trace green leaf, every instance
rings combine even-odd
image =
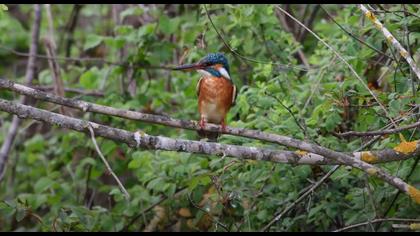
[[[19,208],[21,207],[17,208],[16,215],[16,221],[20,222],[22,220],[26,217],[27,213],[27,209],[25,208]]]
[[[146,187],[149,189],[154,190],[159,190],[162,185],[164,184],[164,180],[160,177],[158,177],[154,179],[149,182]]]
[[[103,155],[107,156],[105,155],[111,154],[111,152],[115,151],[116,147],[117,149],[117,144],[116,146],[115,142],[108,140],[105,140],[102,145],[101,143],[101,148]]]
[[[36,193],[40,193],[44,191],[53,185],[54,181],[47,177],[41,177],[36,183],[34,187]]]
[[[40,152],[45,150],[45,142],[43,136],[39,134],[37,134],[30,139],[30,140],[25,143],[26,149],[29,153]]]
[[[176,184],[168,184],[170,185],[166,188],[165,193],[168,197],[170,197],[174,195],[176,190]]]
[[[108,193],[111,195],[116,195],[121,194],[121,192],[118,188],[114,188]]]
[[[144,10],[142,8],[138,7],[129,7],[120,13],[120,19],[122,23],[127,16],[141,16],[143,14]]]
[[[134,159],[130,161],[128,165],[128,168],[131,169],[136,169],[140,167],[141,165],[141,160],[137,159]]]
[[[83,48],[83,50],[87,50],[93,48],[97,46],[103,41],[104,37],[99,35],[92,34],[88,34],[84,45]]]
[[[392,100],[389,104],[389,111],[391,116],[393,117],[399,114],[399,111],[402,109],[401,104],[399,100]]]
[[[327,130],[328,131],[332,131],[337,125],[341,123],[342,119],[342,117],[338,114],[336,110],[328,114],[331,114],[327,116],[325,123],[325,127]]]
[[[96,67],[94,67],[82,74],[79,79],[80,83],[84,88],[89,89],[94,89],[98,87],[98,82],[100,73]]]
[[[8,204],[3,201],[1,201],[0,204],[0,210],[4,209],[11,208]]]
[[[311,208],[308,215],[308,219],[313,219],[313,217],[319,213],[323,208],[323,206],[324,205],[320,204],[316,206]]]
[[[159,27],[162,32],[166,34],[170,34],[174,33],[176,29],[178,24],[177,25],[177,20],[173,18],[171,19],[166,15],[163,14],[159,19]]]
[[[108,46],[115,49],[120,49],[124,47],[127,42],[127,37],[124,37],[119,36],[115,37],[103,37],[104,43],[105,41],[106,46]]]

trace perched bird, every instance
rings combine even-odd
[[[234,85],[229,73],[229,68],[228,61],[222,53],[210,53],[195,64],[188,64],[175,67],[174,70],[194,70],[200,73],[202,76],[196,87],[196,91],[198,98],[198,108],[200,115],[200,120],[199,124],[202,129],[204,129],[206,123],[221,124],[223,132],[226,128],[226,116],[231,107],[234,105],[237,94],[236,86]],[[198,131],[200,138],[206,138],[210,141],[216,141],[220,134],[219,132],[210,132],[202,130]]]

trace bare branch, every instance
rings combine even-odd
[[[383,25],[376,17],[373,13],[366,8],[363,4],[360,4],[359,7],[360,9],[365,15],[375,26],[378,30],[381,30],[388,42],[389,42],[398,50],[400,54],[407,62],[416,75],[419,81],[420,81],[420,71],[416,64],[405,48],[401,45],[391,33]]]
[[[276,11],[276,15],[279,21],[285,30],[290,33],[295,41],[300,43],[301,41],[297,40],[298,36],[295,35],[288,25],[284,15],[280,15],[278,11]],[[310,66],[308,61],[306,57],[301,48],[300,47],[297,51],[297,53],[302,62],[309,71]]]
[[[282,216],[283,216],[292,209],[296,206],[308,196],[321,186],[322,183],[324,182],[341,167],[340,165],[336,165],[326,174],[318,181],[310,186],[309,185],[309,190],[306,191],[297,199],[290,205],[283,210],[274,217],[272,219],[267,225],[263,227],[260,231],[268,231],[271,226],[276,222],[280,220]],[[367,143],[361,146],[356,152],[364,149],[373,143],[377,141],[380,137],[381,136],[374,136],[376,137],[372,139]],[[368,161],[366,157],[369,157],[369,155],[365,155],[369,153],[370,152],[365,152],[365,154],[360,156],[361,157],[365,156],[365,158],[362,158],[363,161]],[[376,155],[381,155],[379,156],[384,157],[380,154],[376,152]],[[401,191],[397,192],[400,193]],[[407,178],[406,181],[408,180]]]
[[[419,127],[420,127],[420,121],[417,122],[406,126],[405,126],[393,129],[383,130],[379,130],[375,131],[365,132],[351,131],[343,133],[334,133],[337,135],[342,137],[353,136],[367,136],[382,135],[393,134],[398,133],[405,130],[414,128]]]
[[[4,79],[0,79],[0,88],[10,89],[23,95],[65,106],[75,108],[87,112],[92,112],[146,122],[184,129],[197,130],[203,129],[196,122],[192,121],[174,119],[170,117],[149,114],[133,111],[118,109],[110,107],[75,99],[71,99],[44,92],[22,85]],[[315,152],[319,149],[325,149],[323,147],[287,137],[274,134],[264,133],[260,131],[240,128],[226,127],[225,134],[245,137],[279,144],[304,150],[307,152],[294,152],[282,153],[286,156],[277,160],[276,162],[296,164],[317,164],[321,165],[332,164],[340,164],[341,162],[332,160],[323,155]],[[377,163],[407,159],[414,155],[420,147],[409,153],[399,153],[392,149],[386,149],[378,151],[348,153],[347,155],[353,160],[355,159],[370,163]],[[220,131],[220,125],[209,124],[205,126],[205,130],[210,131]]]
[[[120,232],[124,232],[128,231],[129,227],[134,224],[137,219],[155,207],[160,204],[164,201],[168,199],[168,197],[169,196],[161,194],[160,199],[146,208],[144,209],[130,220],[130,222],[126,224]],[[179,196],[189,188],[185,187],[176,191],[173,196],[175,197],[175,198]]]
[[[90,124],[89,124],[88,128],[90,132],[92,141],[98,154],[104,163],[108,172],[111,174],[118,184],[120,188],[120,189],[125,196],[127,200],[131,199],[129,194],[117,176],[112,170],[109,164],[106,160],[101,151],[96,141],[94,132]]]
[[[84,58],[76,57],[61,57],[57,56],[53,57],[46,55],[39,54],[33,53],[35,54],[30,54],[22,52],[20,52],[2,45],[0,45],[0,48],[4,50],[8,51],[18,56],[26,57],[30,57],[32,55],[36,58],[43,59],[50,59],[64,61],[90,62],[94,62],[101,63],[129,68],[146,69],[158,69],[173,70],[173,67],[169,66],[152,66],[139,63],[131,63],[127,62],[121,63],[105,60],[103,58],[99,58],[83,57]]]
[[[395,60],[394,59],[378,49],[367,43],[356,36],[352,33],[347,30],[336,21],[333,16],[331,16],[329,12],[321,5],[320,6],[321,8],[334,23],[342,30],[351,37],[358,41],[359,42],[363,45],[364,45],[378,53],[386,57],[391,60]]]
[[[268,231],[270,227],[289,211],[292,209],[316,189],[328,178],[341,166],[338,165],[336,166],[335,166],[325,175],[316,183],[308,190],[297,199],[291,204],[286,207],[283,211],[279,213],[274,217],[273,217],[271,221],[260,230],[262,232]]]
[[[84,5],[80,4],[75,4],[73,7],[70,17],[69,21],[67,23],[65,28],[65,32],[64,37],[66,41],[65,42],[65,54],[68,58],[71,54],[71,47],[74,42],[73,33],[75,29],[79,18],[80,12]]]
[[[47,55],[52,58],[56,58],[56,50],[57,48],[56,43],[54,37],[54,27],[50,4],[45,4],[46,13],[48,22],[48,37],[44,39],[44,43],[46,48]],[[53,80],[54,93],[58,95],[59,96],[64,96],[64,84],[61,78],[60,67],[56,60],[54,59],[48,59],[48,63],[50,68]],[[60,112],[65,115],[69,115],[67,110],[63,107],[60,107]]]
[[[388,119],[393,123],[396,128],[397,126],[389,114],[384,106],[379,100],[373,92],[366,84],[363,80],[357,73],[354,69],[337,51],[331,46],[322,39],[315,33],[303,24],[302,23],[280,7],[276,5],[275,7],[291,18],[308,31],[316,38],[321,42],[337,56],[340,60],[344,62],[344,63],[350,70],[360,82],[369,92],[372,96],[378,103]]]
[[[138,132],[133,133],[131,132],[73,118],[28,106],[15,103],[0,99],[0,110],[15,114],[23,118],[29,118],[37,120],[82,132],[87,132],[90,124],[93,128],[96,135],[116,141],[125,143],[131,147],[140,147],[150,149],[155,149],[186,152],[211,155],[235,157],[241,159],[268,161],[282,163],[291,163],[295,164],[304,163],[321,164],[323,160],[328,162],[328,160],[321,157],[321,159],[309,157],[301,157],[298,153],[290,151],[278,151],[267,149],[207,142],[203,142],[168,138],[160,136],[152,136],[144,133]]]
[[[31,43],[27,65],[26,72],[26,84],[31,85],[34,77],[35,71],[35,55],[38,49],[39,34],[40,30],[41,14],[41,8],[39,4],[35,4],[34,9],[35,19],[32,28]],[[16,136],[18,128],[20,124],[20,119],[16,116],[14,116],[10,127],[2,145],[0,151],[0,182],[3,178],[6,170],[6,166],[10,151]],[[22,97],[20,101],[24,104],[26,103],[26,97]]]
[[[270,64],[279,66],[281,68],[292,68],[298,70],[304,71],[308,71],[309,68],[307,69],[295,66],[280,64],[281,63],[276,63],[269,61],[263,61],[257,60],[250,58],[244,56],[239,53],[230,46],[223,37],[219,31],[216,27],[205,4],[203,4],[205,10],[208,18],[213,28],[216,32],[219,37],[222,41],[223,43],[230,52],[236,56],[244,60],[249,61],[254,63],[265,64]]]
[[[153,136],[138,132],[134,133],[119,129],[109,127],[53,113],[28,106],[15,103],[0,99],[0,110],[15,114],[22,118],[29,118],[39,120],[51,124],[55,124],[61,127],[68,128],[86,133],[87,125],[91,125],[97,135],[127,144],[131,147],[140,147],[150,149],[155,149],[221,156],[229,156],[243,159],[247,159],[263,161],[294,163],[301,163],[304,159],[307,153],[284,151],[276,151],[268,149],[204,142],[174,139],[158,136]],[[420,191],[397,177],[392,176],[375,166],[361,160],[364,156],[368,159],[375,159],[371,152],[360,154],[360,159],[354,158],[349,155],[331,150],[324,147],[283,136],[275,135],[279,143],[315,153],[340,164],[348,165],[362,170],[370,175],[375,176],[385,181],[400,190],[406,193],[415,201],[420,204]],[[409,143],[410,147],[414,145],[414,149],[410,148],[408,152],[406,146],[395,148],[396,153],[411,154],[418,149],[419,142]],[[252,131],[252,133],[256,132],[260,135],[269,137],[274,134],[266,134],[259,131]],[[307,160],[313,162],[315,157],[310,154]],[[290,159],[290,157],[297,157],[297,159]],[[319,164],[318,160],[313,164]],[[242,129],[243,133],[248,131]],[[232,130],[232,128],[227,128],[227,130]]]
[[[203,212],[209,217],[211,221],[220,226],[227,232],[230,232],[226,225],[222,223],[213,217],[208,210],[202,208],[198,205],[192,200],[190,194],[191,194],[190,192],[187,196],[190,203],[196,208]]]

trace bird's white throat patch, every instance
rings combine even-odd
[[[224,76],[225,78],[230,80],[231,79],[229,74],[225,68],[223,67],[221,67],[217,70],[222,74],[223,78]]]

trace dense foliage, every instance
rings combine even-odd
[[[81,61],[59,60],[64,87],[103,92],[101,97],[66,92],[67,97],[78,96],[84,100],[119,108],[164,115],[186,120],[198,120],[196,88],[199,77],[197,73],[170,71],[152,67],[194,62],[211,52],[224,52],[229,60],[232,78],[239,90],[237,102],[227,116],[228,125],[276,133],[316,143],[333,150],[353,152],[373,137],[340,137],[334,134],[351,130],[363,131],[380,129],[390,122],[366,89],[337,57],[317,39],[271,5],[206,5],[213,23],[228,45],[247,60],[231,53],[213,27],[203,5],[55,5],[51,5],[58,56],[101,58],[105,61]],[[33,231],[136,231],[140,230],[225,231],[256,231],[267,225],[273,217],[291,204],[313,183],[319,180],[331,167],[295,166],[265,162],[247,161],[178,152],[139,150],[97,137],[101,150],[132,196],[128,202],[105,169],[88,135],[54,127],[25,119],[20,128],[8,161],[5,177],[0,183],[0,230]],[[282,5],[321,37],[344,57],[375,93],[392,117],[405,125],[419,120],[419,81],[405,61],[355,5],[322,5],[344,29],[385,54],[380,54],[356,40],[337,26],[319,5]],[[394,200],[397,189],[356,169],[341,167],[318,189],[284,215],[270,230],[275,231],[329,231],[356,223],[387,217],[419,218],[420,208],[403,193]],[[15,54],[6,48],[25,53],[30,49],[33,5],[0,7],[0,76],[25,84],[26,58]],[[372,5],[378,17],[404,47],[419,61],[420,6],[413,5]],[[114,127],[175,138],[197,140],[196,132],[73,110],[75,116]],[[418,188],[420,184],[420,170],[416,168],[419,156],[408,160],[378,165],[389,173],[400,177]],[[37,72],[34,84],[38,86],[52,86],[52,78],[47,59],[37,58]],[[241,145],[286,149],[281,146],[223,134],[218,142]],[[400,143],[399,134],[385,135],[364,150],[373,150],[394,147]],[[0,143],[4,142],[12,119],[12,115],[0,112]],[[43,10],[38,54],[47,54],[42,40],[48,33],[47,13]],[[380,224],[361,226],[358,230],[393,230],[391,221]],[[401,132],[407,140],[420,139],[418,128]],[[33,106],[58,112],[54,104],[32,101]],[[19,95],[1,89],[0,98],[17,101]],[[76,24],[70,27],[75,14]],[[135,65],[131,69],[121,64]]]

